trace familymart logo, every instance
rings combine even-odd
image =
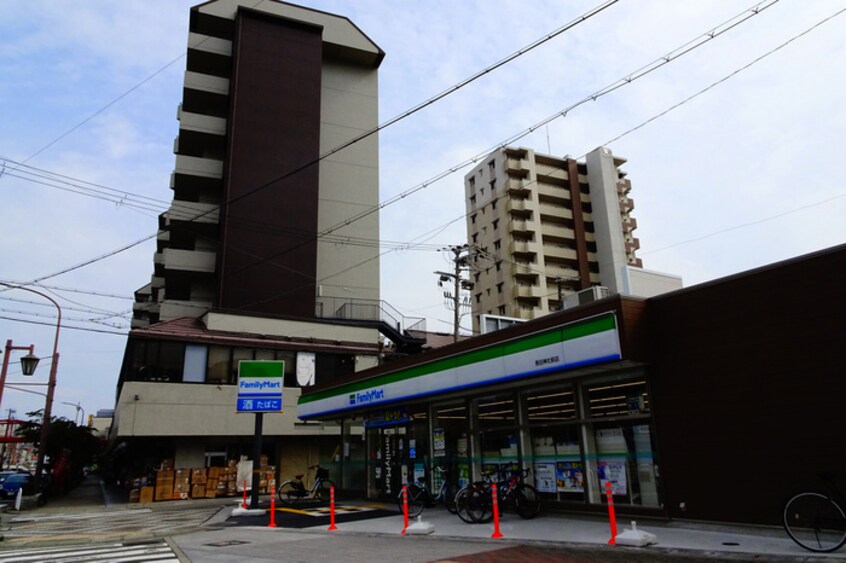
[[[352,406],[372,403],[372,402],[384,399],[384,390],[380,388],[378,389],[373,389],[358,393],[353,393],[349,395],[349,405]]]

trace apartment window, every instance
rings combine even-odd
[[[471,224],[475,224],[476,222],[476,214],[472,214],[474,215],[471,215]]]
[[[481,298],[482,294],[480,293],[478,293],[475,295],[476,303],[480,303],[481,302]]]
[[[228,379],[230,360],[230,348],[219,346],[210,346],[208,350],[208,365],[206,378],[206,382],[211,383],[224,384],[229,383]]]
[[[501,283],[496,284],[497,292],[498,293],[502,293],[504,283],[503,282],[499,282]]]
[[[493,221],[492,220],[492,225],[494,230],[498,229],[499,220],[497,219]]]
[[[468,183],[471,189],[475,189],[475,179],[474,177],[470,177],[468,180]]]
[[[208,350],[207,346],[196,344],[186,344],[183,371],[183,382],[203,383],[205,381],[207,364]]]
[[[491,203],[491,206],[492,210],[495,210],[497,205],[497,199],[493,199]]]
[[[492,194],[493,193],[496,191],[496,179],[492,179],[489,183]]]
[[[478,272],[477,272],[475,273],[474,274],[475,282],[477,282],[478,283],[480,279],[480,275],[482,275]]]
[[[501,242],[499,239],[494,241],[494,248],[495,250],[499,250],[501,247]]]
[[[481,187],[480,190],[480,195],[482,195],[483,196],[485,192],[485,188],[483,187]]]
[[[486,293],[489,297],[491,294],[491,289],[489,288],[486,289]]]
[[[496,271],[500,271],[501,267],[501,261],[497,261],[495,264]]]
[[[470,197],[470,202],[471,206],[475,206],[476,204],[476,196],[474,195]]]
[[[503,315],[507,314],[506,313],[506,307],[503,305],[498,307],[498,314]]]
[[[488,163],[489,172],[492,174],[496,173],[495,172],[495,160],[493,160]]]
[[[477,242],[478,234],[476,233],[472,235],[472,240],[475,245],[478,241]]]

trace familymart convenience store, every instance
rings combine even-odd
[[[531,468],[531,480],[546,500],[585,506],[602,504],[606,480],[611,482],[617,504],[659,508],[661,501],[655,470],[657,464],[644,352],[637,347],[642,302],[620,298],[590,310],[560,313],[357,374],[351,379],[302,394],[297,413],[301,419],[341,420],[343,430],[343,487],[364,490],[369,498],[392,498],[408,479],[427,478],[431,487],[439,486],[439,476],[431,467],[444,466],[462,483],[480,479],[486,472],[515,467]]]

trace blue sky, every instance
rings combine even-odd
[[[81,3],[9,0],[0,23],[0,158],[7,159],[1,178],[3,258],[0,281],[26,282],[84,262],[156,233],[156,213],[40,185],[14,167],[17,162],[118,190],[168,203],[185,50],[190,2],[178,0],[92,0]],[[846,126],[843,92],[846,81],[846,15],[841,15],[680,107],[609,145],[615,154],[627,158],[644,268],[682,275],[686,287],[841,243],[846,239],[846,188],[836,152]],[[482,152],[718,27],[757,4],[724,0],[689,2],[622,0],[600,14],[380,134],[380,200],[386,200]],[[313,1],[302,5],[348,16],[387,53],[380,72],[380,117],[387,120],[592,10],[600,1],[460,2]],[[742,24],[626,87],[580,107],[520,140],[518,144],[554,154],[580,156],[670,108],[846,7],[841,0],[780,0]],[[61,334],[59,376],[54,414],[73,419],[77,403],[88,413],[113,406],[133,291],[149,281],[155,244],[148,241],[111,257],[45,281],[61,302],[67,327]],[[382,259],[382,298],[407,315],[427,317],[429,330],[450,331],[451,320],[432,272],[447,265],[436,247],[465,242],[462,170],[382,211],[382,241],[427,243],[387,254]],[[48,301],[20,290],[0,293],[0,339],[35,345],[38,356],[50,354],[55,322]],[[0,409],[15,408],[19,415],[43,406],[42,387],[28,387],[29,393],[9,387]],[[21,381],[16,354],[9,382]],[[44,382],[49,370],[46,359],[34,381]],[[72,325],[120,334],[72,330]]]

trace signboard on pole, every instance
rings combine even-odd
[[[239,362],[238,379],[237,412],[259,413],[266,412],[282,412],[282,404],[284,369],[284,361],[261,361],[243,360]]]

